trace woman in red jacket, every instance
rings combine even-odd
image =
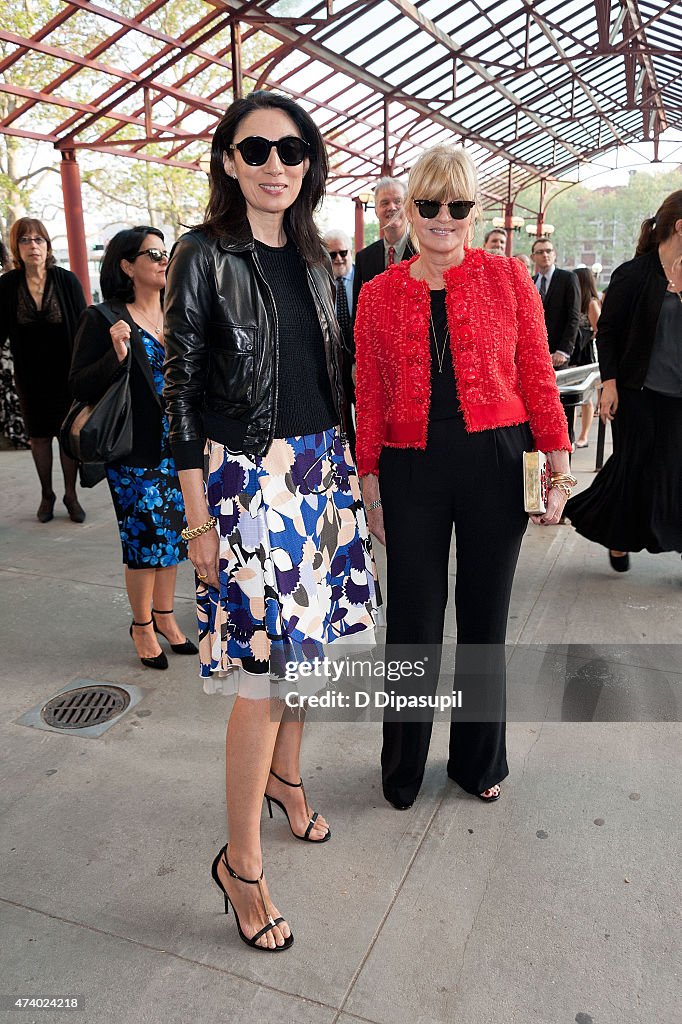
[[[468,248],[478,208],[476,170],[465,152],[442,144],[421,155],[410,175],[405,209],[419,253],[411,260],[394,266],[362,287],[355,326],[357,357],[357,458],[371,531],[387,548],[387,645],[410,645],[414,655],[432,648],[438,661],[449,587],[448,563],[453,524],[457,542],[456,616],[458,645],[454,686],[463,690],[463,707],[485,693],[486,722],[452,722],[447,774],[465,790],[489,802],[499,799],[501,780],[507,776],[504,698],[505,674],[504,642],[512,582],[527,518],[523,501],[522,452],[536,448],[548,453],[553,477],[546,514],[531,518],[540,525],[557,524],[574,480],[569,473],[570,442],[549,353],[541,301],[525,269],[516,260]],[[432,710],[419,721],[386,711],[382,765],[384,797],[399,810],[413,804],[423,778],[432,725]],[[432,655],[427,689],[436,688],[438,672]],[[466,679],[476,676],[477,692],[466,690]]]

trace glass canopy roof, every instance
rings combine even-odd
[[[41,0],[33,14],[22,14],[0,32],[0,132],[47,141],[60,150],[88,149],[198,169],[215,125],[238,89],[275,88],[296,98],[312,113],[328,144],[331,166],[329,193],[356,197],[383,173],[404,174],[424,147],[443,141],[463,142],[478,165],[486,205],[499,205],[536,180],[563,178],[614,149],[650,139],[655,159],[660,137],[671,130],[682,133],[682,4],[655,0],[424,0],[413,4],[404,0],[253,0],[99,0]]]

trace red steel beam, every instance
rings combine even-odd
[[[88,303],[92,301],[90,289],[86,238],[85,234],[79,169],[74,150],[64,150],[62,154],[60,169],[61,175],[70,267],[79,279]]]
[[[36,51],[101,73],[119,79],[132,83],[137,87],[146,84],[147,80],[134,73],[128,72],[104,63],[84,58],[58,47],[50,46],[43,43],[36,43],[31,46]],[[155,81],[154,86],[158,91],[181,101],[190,103],[199,109],[205,109],[209,113],[217,113],[216,109],[208,107],[200,98],[177,90],[170,86]],[[0,40],[16,44],[21,42],[21,38],[13,33],[0,28]]]
[[[33,105],[40,103],[44,103],[86,113],[96,113],[98,109],[96,105],[84,103],[74,100],[43,93],[20,86],[0,82],[0,92],[23,97],[31,100]],[[164,124],[152,122],[152,128],[191,141],[195,137],[195,133]],[[115,116],[120,122],[119,128],[126,124],[143,127],[145,122],[142,118],[119,113]],[[11,134],[9,126],[0,121],[0,130]],[[57,134],[49,137],[57,141]]]
[[[610,38],[610,24],[611,0],[594,0],[598,34],[598,51],[601,53],[607,52],[611,49]]]
[[[4,72],[21,58],[30,52],[33,47],[27,44],[34,41],[40,41],[47,36],[76,13],[66,8],[38,30],[31,38],[31,40],[22,39],[18,50],[10,54],[6,57],[0,60],[0,73]]]
[[[54,80],[46,85],[42,91],[46,93],[51,93],[75,75],[81,69],[76,65],[72,64]],[[125,35],[125,30],[105,39],[86,55],[91,59],[94,59]],[[12,121],[21,116],[31,108],[32,104],[26,104],[12,112]],[[156,0],[142,14],[151,13],[166,4],[168,0]],[[76,15],[77,9],[69,10],[69,17]],[[55,130],[56,135],[60,133],[59,125]],[[37,35],[32,38],[37,41]],[[40,38],[44,38],[45,32]]]
[[[215,20],[219,16],[218,12],[212,11],[179,37],[172,46],[168,44],[158,53],[144,61],[137,69],[137,74],[141,74],[155,64],[158,59],[177,47],[178,43],[183,41],[194,32]],[[101,106],[121,88],[119,80],[92,101],[98,106]],[[126,35],[128,30],[122,30],[96,48],[97,52],[102,52],[114,41]],[[168,0],[157,0],[141,13],[140,17],[147,16],[165,4]],[[56,130],[57,134],[62,134],[78,120],[76,115],[57,126]],[[142,116],[143,110],[141,109],[135,112],[135,116]]]
[[[172,97],[182,102],[188,103],[193,110],[202,110],[211,114],[218,113],[218,108],[214,105],[208,105],[200,97],[171,86],[164,85],[158,80],[158,76],[183,58],[187,53],[221,29],[214,27],[202,34],[197,40],[152,69],[144,76],[137,74],[128,77],[132,84],[115,98],[101,109],[99,115],[91,115],[77,125],[68,138],[83,131],[101,117],[107,116],[114,107],[139,90],[140,86],[152,85],[156,91]]]
[[[364,206],[358,197],[353,200],[355,208],[354,212],[355,214],[354,249],[356,253],[364,247]]]

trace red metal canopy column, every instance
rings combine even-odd
[[[545,200],[547,184],[546,179],[542,178],[540,182],[540,196],[536,224],[536,239],[544,234],[544,223],[546,204]]]
[[[88,303],[92,301],[90,289],[86,241],[84,226],[80,178],[79,168],[76,160],[75,149],[62,150],[62,160],[60,165],[70,267],[79,279]]]
[[[362,201],[358,198],[354,198],[355,211],[355,226],[354,243],[355,253],[364,248],[364,207]]]
[[[504,216],[506,236],[505,247],[505,256],[511,256],[513,251],[513,225],[512,220],[514,204],[510,201],[505,203],[504,210]]]

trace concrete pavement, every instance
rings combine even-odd
[[[679,843],[680,727],[678,721],[512,723],[509,728],[510,775],[499,803],[485,807],[446,779],[447,726],[437,724],[423,791],[411,810],[398,814],[380,796],[379,723],[314,722],[306,732],[304,759],[307,794],[332,824],[333,839],[318,849],[293,841],[283,815],[262,819],[265,865],[275,900],[292,924],[296,945],[282,956],[259,955],[243,946],[208,874],[212,858],[224,839],[223,742],[230,699],[204,696],[193,659],[172,656],[167,673],[142,669],[131,646],[117,532],[105,483],[81,497],[88,516],[83,526],[71,524],[58,500],[56,520],[42,526],[33,517],[39,500],[29,452],[0,452],[2,534],[3,634],[0,640],[3,705],[2,863],[3,962],[0,985],[2,1020],[90,1024],[203,1024],[295,1021],[309,1024],[672,1024],[680,1018]],[[668,644],[670,686],[678,688],[682,627],[682,565],[679,555],[636,555],[629,574],[614,575],[603,552],[565,527],[528,530],[515,583],[508,641],[520,644]],[[25,711],[81,677],[140,685],[144,700],[99,739],[50,734],[14,724]],[[9,996],[84,996],[82,1011],[9,1010]],[[188,569],[181,571],[176,608],[189,636],[193,628],[192,579]],[[595,442],[573,459],[582,485],[590,481]]]

